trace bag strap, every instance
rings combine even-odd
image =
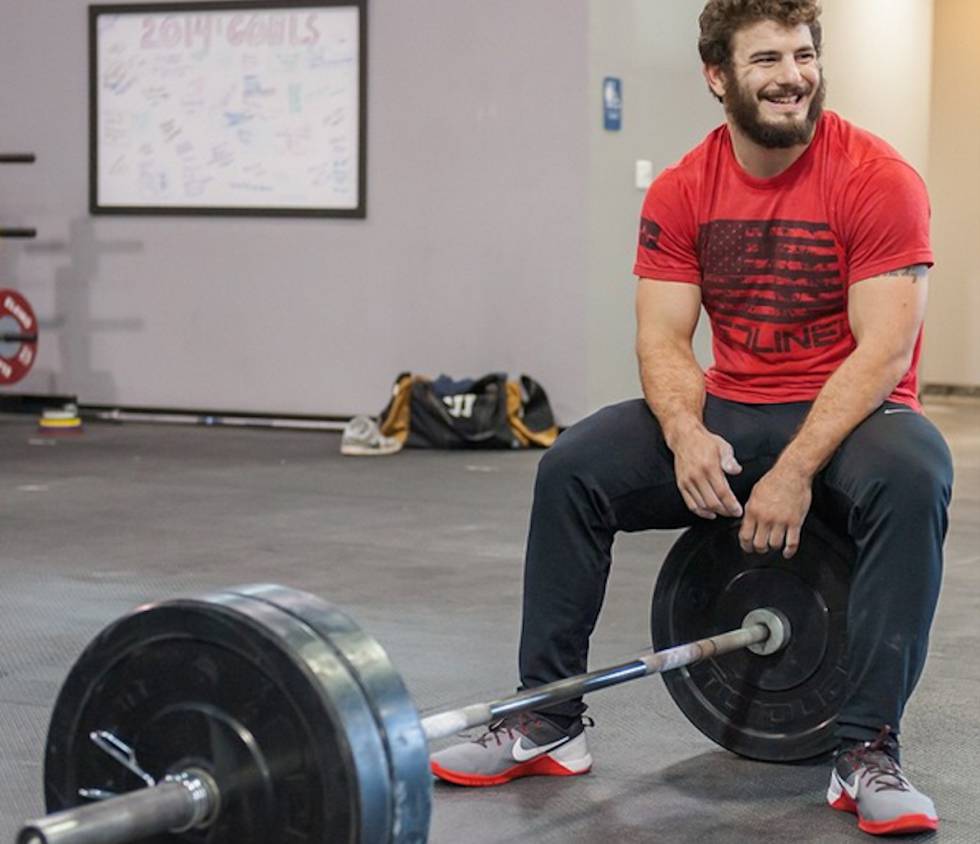
[[[394,438],[403,445],[407,439],[410,429],[412,384],[418,379],[409,372],[404,372],[397,377],[392,389],[392,396],[382,413],[379,420],[379,429],[382,435]]]
[[[511,381],[507,383],[507,403],[508,421],[513,433],[525,448],[532,445],[544,448],[551,447],[559,434],[546,393],[538,382],[526,375],[522,375],[519,382]]]

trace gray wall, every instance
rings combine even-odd
[[[547,385],[561,419],[572,419],[584,410],[586,229],[588,139],[583,129],[587,80],[587,10],[584,0],[370,0],[368,219],[364,221],[89,217],[87,213],[87,37],[85,0],[2,0],[0,4],[1,150],[36,150],[36,166],[0,169],[0,224],[37,224],[42,236],[33,245],[7,241],[0,250],[3,284],[25,291],[45,324],[36,368],[15,390],[72,392],[88,402],[337,414],[379,410],[399,370],[473,375],[496,369],[530,372]]]
[[[704,0],[672,0],[668,3],[645,0],[590,0],[590,66],[588,131],[591,155],[589,175],[589,258],[587,288],[588,335],[587,376],[589,409],[641,394],[634,353],[634,280],[632,269],[636,249],[640,211],[645,192],[635,186],[635,162],[639,159],[652,161],[654,175],[675,162],[724,119],[721,107],[708,93],[697,52],[697,20]],[[609,75],[623,79],[623,130],[611,133],[603,128],[601,93],[602,80]],[[695,340],[696,353],[704,366],[710,362],[710,342],[706,318],[702,319]]]
[[[633,354],[632,265],[642,191],[634,186],[634,161],[647,158],[657,173],[701,139],[723,117],[701,78],[695,47],[698,0],[370,0],[369,149],[368,220],[361,221],[87,216],[87,0],[1,0],[0,57],[1,150],[35,149],[40,159],[33,167],[0,167],[0,224],[37,225],[41,240],[0,244],[0,284],[24,290],[44,321],[39,361],[29,378],[7,392],[76,392],[84,402],[344,415],[381,409],[393,376],[403,370],[471,376],[497,369],[534,374],[548,388],[560,422],[570,423],[600,405],[640,393]],[[625,93],[624,130],[615,134],[602,129],[601,79],[621,76]],[[962,360],[962,341],[941,355],[934,347],[944,334],[933,330],[925,361],[937,363],[931,381]],[[700,325],[695,346],[702,363],[709,359],[707,326]],[[838,0],[828,0],[828,26],[840,11]],[[972,369],[955,379],[976,379]]]

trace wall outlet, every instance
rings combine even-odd
[[[654,177],[652,161],[647,160],[636,160],[635,165],[635,184],[637,189],[646,190],[652,182]]]

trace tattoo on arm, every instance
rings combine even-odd
[[[903,268],[897,269],[883,273],[882,275],[888,277],[898,277],[913,276],[913,284],[928,274],[928,266],[924,264],[915,264]]]

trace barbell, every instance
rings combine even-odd
[[[671,694],[694,725],[723,746],[751,758],[786,761],[824,755],[834,747],[833,729],[846,677],[844,621],[852,550],[811,516],[798,555],[788,562],[777,552],[748,556],[737,547],[737,524],[725,520],[692,528],[671,548],[658,577],[652,605],[654,649],[611,666],[497,699],[421,716],[382,647],[347,614],[309,593],[277,585],[244,586],[202,596],[144,605],[106,628],[85,650],[67,676],[53,709],[46,745],[44,779],[48,816],[23,825],[16,844],[111,844],[182,841],[230,844],[341,842],[348,844],[418,844],[427,840],[431,799],[428,743],[512,714],[541,708],[662,671]],[[701,634],[678,641],[676,633],[697,630]]]

